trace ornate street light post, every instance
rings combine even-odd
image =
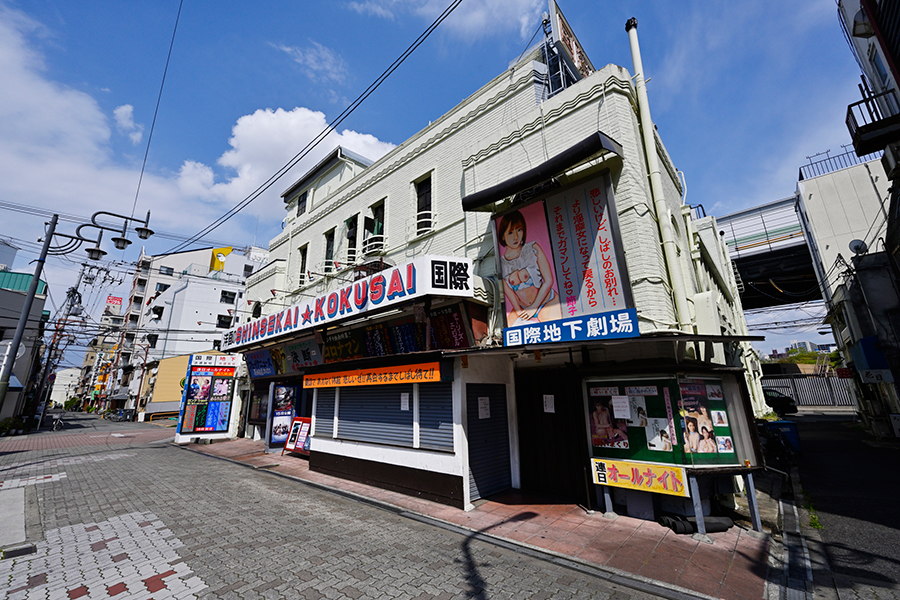
[[[117,249],[124,250],[132,242],[126,238],[129,221],[140,224],[134,229],[140,239],[147,239],[154,233],[149,227],[150,211],[144,220],[105,211],[98,211],[92,215],[91,222],[78,227],[74,236],[55,232],[60,215],[54,214],[48,224],[39,258],[35,267],[35,271],[26,296],[14,336],[6,360],[0,373],[0,411],[5,401],[16,356],[21,342],[40,279],[44,264],[48,255],[58,256],[70,253],[81,247],[84,242],[93,243],[94,247],[86,249],[90,260],[99,260],[107,253],[100,248],[103,230],[113,231],[121,235],[111,238]],[[105,215],[123,219],[122,230],[114,229],[98,223],[96,218],[101,215]],[[86,226],[99,230],[96,239],[84,237],[81,232]],[[69,240],[60,246],[50,246],[55,235]]]

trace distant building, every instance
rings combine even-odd
[[[244,297],[246,279],[265,266],[268,260],[268,251],[253,247],[249,248],[219,247],[152,256],[142,252],[128,301],[119,368],[122,372],[118,385],[117,398],[123,407],[141,409],[146,399],[140,389],[144,366],[169,357],[187,355],[215,349],[220,343],[222,332],[250,317],[251,307]]]
[[[52,406],[57,406],[61,407],[71,398],[75,397],[81,375],[81,369],[77,367],[71,367],[64,369],[58,370],[55,374],[50,394],[50,401]]]
[[[806,352],[814,352],[816,349],[816,345],[811,342],[805,341],[792,341],[789,350],[800,350]]]

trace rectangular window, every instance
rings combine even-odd
[[[232,323],[232,319],[231,315],[217,315],[217,321],[216,328],[222,328],[226,329],[231,327]]]
[[[246,278],[250,276],[254,271],[254,265],[250,264],[245,264],[243,270],[243,274],[244,278]]]
[[[886,87],[888,83],[888,74],[881,57],[879,53],[876,51],[872,53],[872,61],[882,87]]]
[[[158,283],[156,285],[156,291],[160,293],[166,291],[170,286],[170,284]]]
[[[309,274],[307,268],[307,252],[308,246],[304,244],[299,250],[299,279],[300,285],[303,285],[310,280]]]
[[[172,276],[174,273],[174,269],[171,267],[165,266],[161,266],[160,265],[159,270],[160,275]]]
[[[325,273],[331,273],[334,269],[334,252],[335,230],[333,229],[325,233],[325,258],[323,268]]]
[[[432,184],[430,176],[415,183],[417,200],[416,223],[416,235],[422,235],[431,231],[433,226],[432,197]]]
[[[223,290],[220,296],[220,303],[232,304],[233,305],[236,301],[237,297],[237,293],[235,291],[231,291]]]
[[[145,337],[147,338],[146,339],[148,344],[151,349],[156,348],[157,343],[159,335],[157,334],[150,334]]]
[[[368,254],[380,252],[384,250],[385,242],[384,230],[385,228],[385,203],[382,201],[371,207],[371,216],[364,219],[364,226],[365,232],[364,236],[363,249],[364,254]]]
[[[357,256],[357,234],[359,218],[359,214],[356,214],[345,222],[347,229],[347,234],[346,234],[348,242],[347,255],[347,262],[352,264],[356,262]]]
[[[307,204],[307,196],[308,192],[304,191],[298,198],[297,205],[297,211],[296,215],[298,217],[306,212]]]

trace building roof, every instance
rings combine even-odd
[[[374,161],[364,157],[341,146],[337,146],[336,148],[286,190],[281,195],[286,204],[290,200],[290,196],[296,191],[302,188],[341,161],[345,159],[351,160],[365,167],[372,165]]]
[[[18,273],[5,271],[0,273],[0,289],[27,292],[34,276],[30,273]],[[37,288],[36,293],[42,295],[46,293],[47,285],[46,281],[40,280]]]

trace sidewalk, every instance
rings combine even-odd
[[[698,541],[687,535],[678,535],[657,523],[622,516],[609,520],[598,513],[590,514],[578,505],[558,504],[513,490],[488,501],[480,501],[470,512],[310,471],[306,459],[294,454],[264,454],[262,441],[235,439],[208,445],[192,444],[185,447],[191,450],[271,472],[399,512],[443,526],[452,527],[545,554],[547,558],[560,559],[600,570],[624,584],[670,598],[713,597],[736,600],[776,599],[785,595],[776,578],[767,585],[767,577],[780,577],[782,567],[776,562],[770,570],[770,555],[779,557],[778,544],[771,536],[749,531],[749,524],[736,525],[726,532],[709,534],[713,544]],[[760,477],[758,495],[764,526],[777,527],[779,486]]]

